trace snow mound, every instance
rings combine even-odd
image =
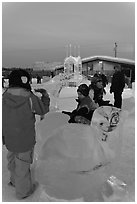
[[[48,134],[45,128],[44,123],[46,126],[46,120],[44,120],[41,127],[42,131],[41,134],[43,139],[45,137],[47,138],[42,147],[41,151],[38,156],[36,171],[36,176],[40,184],[44,185],[45,191],[48,195],[57,199],[62,199],[70,201],[74,199],[80,199],[81,197],[86,201],[94,201],[103,199],[101,192],[102,187],[104,183],[110,175],[106,169],[111,168],[110,164],[119,156],[120,150],[121,146],[114,146],[121,143],[121,139],[122,135],[120,134],[122,121],[123,116],[119,110],[113,108],[113,112],[118,113],[119,119],[118,121],[115,117],[113,123],[116,123],[115,128],[111,130],[111,137],[104,141],[100,139],[101,132],[97,128],[96,124],[92,124],[91,126],[80,124],[65,124],[57,127]],[[94,120],[97,116],[99,122],[100,120],[102,124],[102,116],[105,121],[107,118],[100,114],[100,107],[95,113]],[[58,119],[54,115],[55,113],[51,116],[55,119],[48,123],[54,127],[54,123]],[[102,109],[107,113],[107,116],[110,111],[110,107],[106,107]],[[113,141],[115,143],[112,145]],[[65,122],[64,120],[61,122]],[[99,115],[95,114],[98,113]]]
[[[45,140],[52,132],[53,131],[63,125],[67,123],[68,123],[68,121],[70,117],[66,114],[64,114],[60,112],[48,112],[45,116],[43,120],[39,122],[36,126],[36,131],[39,135],[42,140],[42,141],[46,141]]]
[[[37,178],[40,184],[44,184],[46,191],[49,196],[59,199],[71,200],[76,199],[83,197],[83,194],[87,194],[86,197],[92,199],[97,195],[101,186],[106,179],[105,172],[104,173],[105,166],[109,162],[105,155],[103,150],[97,140],[94,136],[95,134],[94,130],[90,126],[78,124],[67,124],[57,129],[48,138],[42,148],[41,154],[39,156],[36,169],[37,173]]]

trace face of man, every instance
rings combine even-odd
[[[82,93],[78,91],[77,94],[78,92],[78,99],[81,100],[86,97],[82,94]]]
[[[97,88],[102,88],[103,86],[103,85],[102,81],[98,81],[96,84]]]

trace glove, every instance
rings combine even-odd
[[[41,88],[39,89],[35,89],[35,92],[39,92],[42,93],[47,92],[45,89]]]
[[[35,89],[35,92],[39,92],[43,95],[48,96],[48,94],[46,90],[42,88],[38,89]]]

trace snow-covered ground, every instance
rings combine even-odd
[[[128,112],[128,116],[124,124],[124,131],[123,144],[120,158],[116,165],[113,166],[113,175],[115,176],[126,183],[128,188],[128,196],[122,199],[121,197],[121,201],[125,201],[134,202],[135,200],[135,103],[134,92],[130,89],[125,89],[123,93],[123,110],[127,110]],[[53,111],[54,108],[60,111],[65,110],[71,111],[77,106],[75,99],[77,98],[77,94],[76,89],[78,88],[65,88],[61,90],[59,97],[54,97],[51,93],[51,110]],[[7,151],[5,147],[6,146],[3,146],[2,151],[2,201],[7,202],[19,202],[15,197],[15,193],[14,188],[7,185],[9,181],[9,174],[7,168],[7,162],[6,157]],[[39,194],[41,188],[39,185],[39,187],[33,195],[26,199],[21,201],[20,202],[33,202],[38,201],[37,198]],[[110,100],[112,104],[113,102],[113,94],[110,94],[109,91],[110,83],[106,88],[106,94],[103,99]],[[47,83],[40,85],[36,85],[35,83],[35,88],[41,86],[47,88],[50,93],[52,92],[53,93],[53,86],[55,88],[54,84],[52,87],[49,81]],[[39,118],[37,116],[37,123],[39,122]],[[47,85],[50,84],[50,86]]]

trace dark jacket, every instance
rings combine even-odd
[[[94,98],[93,98],[95,102],[96,103],[100,103],[98,102],[103,100],[103,88],[94,87]]]
[[[3,94],[2,103],[2,132],[4,139],[5,144],[8,150],[12,152],[25,152],[33,148],[36,142],[35,139],[35,114],[42,115],[43,115],[49,111],[49,104],[50,100],[48,97],[44,99],[43,98],[43,102],[36,96],[33,93],[22,88],[10,88]]]
[[[93,99],[95,103],[96,103],[100,106],[104,106],[113,105],[108,103],[111,101],[106,100],[105,102],[103,99],[104,87],[103,86],[100,88],[97,87],[96,84],[92,83],[94,84],[91,83],[89,86],[89,89],[92,89],[94,91],[94,95]]]
[[[96,108],[95,104],[94,103],[88,95],[87,97],[83,98],[80,102],[78,99],[77,103],[78,102],[77,108],[71,112],[73,113],[70,114],[70,118],[69,123],[73,123],[77,122],[76,119],[76,118],[78,119],[77,115],[78,116],[82,116],[78,118],[81,120],[81,118],[83,122],[85,117],[85,123],[89,121],[90,123],[92,116],[92,115],[94,111]]]
[[[123,92],[123,90],[125,86],[125,77],[123,73],[124,72],[119,71],[117,72],[115,72],[112,78],[112,84],[111,82],[110,92]]]
[[[106,75],[102,74],[100,74],[101,79],[102,77],[103,87],[107,87],[105,86],[109,83],[108,82]]]

